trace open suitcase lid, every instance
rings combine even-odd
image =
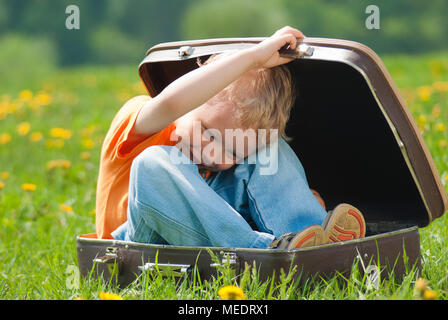
[[[310,187],[319,191],[330,209],[342,202],[353,204],[361,210],[370,224],[393,229],[414,225],[425,226],[445,212],[447,208],[447,197],[434,163],[409,110],[381,60],[370,48],[358,43],[344,40],[315,38],[306,38],[296,51],[290,50],[281,52],[284,56],[297,57],[294,61],[287,64],[296,80],[297,98],[287,126],[287,134],[294,139],[289,143],[303,164]],[[198,67],[197,57],[204,61],[209,55],[232,50],[239,50],[253,46],[266,38],[226,38],[163,43],[151,48],[139,67],[139,74],[150,96],[154,97],[170,83],[184,74]]]

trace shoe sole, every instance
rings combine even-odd
[[[324,223],[323,227],[327,234],[330,242],[337,242],[350,240],[364,237],[366,232],[366,226],[364,218],[362,214],[358,209],[351,205],[343,203],[339,205],[331,212],[329,217]]]
[[[298,233],[291,239],[287,249],[292,249],[301,248],[320,245],[325,244],[329,242],[327,235],[324,229],[319,225],[312,225]]]

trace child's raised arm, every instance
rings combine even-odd
[[[296,49],[297,41],[305,36],[299,31],[290,27],[284,27],[269,38],[252,47],[223,58],[187,73],[166,87],[159,95],[145,103],[137,118],[135,125],[135,133],[142,135],[149,135],[159,131],[183,115],[206,102],[246,72],[254,68],[264,67],[269,68],[289,62],[291,58],[283,58],[279,56],[278,50],[288,43],[291,49]]]

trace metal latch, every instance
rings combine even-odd
[[[120,268],[120,260],[118,256],[118,248],[116,247],[107,247],[106,250],[105,255],[101,257],[93,259],[94,263],[102,265],[106,265],[111,275],[115,275],[119,274]]]
[[[143,272],[150,272],[157,271],[162,275],[168,276],[171,275],[175,277],[181,277],[191,272],[191,265],[183,264],[156,263],[152,263],[148,262],[142,266],[140,266],[137,268]]]
[[[302,43],[297,47],[297,51],[299,55],[299,57],[310,56],[312,56],[314,52],[314,48],[306,44]]]
[[[178,49],[178,56],[181,58],[187,58],[192,55],[192,54],[194,50],[191,46],[183,46]]]
[[[212,267],[219,267],[223,266],[228,265],[231,267],[235,266],[237,263],[237,257],[236,253],[232,252],[228,252],[220,251],[220,255],[222,256],[221,261],[221,263],[213,263],[209,265]]]

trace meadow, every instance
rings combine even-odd
[[[177,286],[172,278],[164,279],[160,275],[144,276],[128,288],[121,289],[112,283],[107,283],[93,277],[78,281],[76,274],[77,259],[75,239],[77,235],[95,231],[95,195],[101,145],[113,116],[127,99],[146,92],[134,66],[85,66],[73,68],[55,69],[41,77],[28,77],[25,69],[20,70],[20,81],[10,82],[8,77],[1,77],[0,84],[0,299],[220,299],[229,294],[219,290],[228,285],[234,286],[235,294],[250,299],[448,299],[448,260],[446,247],[448,232],[446,215],[421,230],[422,268],[419,274],[412,269],[404,279],[380,279],[379,287],[372,287],[364,276],[355,271],[349,277],[337,276],[329,280],[315,279],[300,287],[285,274],[280,284],[258,282],[256,273],[246,272],[243,277],[235,279],[225,267],[214,282],[195,284],[185,281]],[[443,52],[416,56],[398,55],[382,57],[407,103],[431,152],[445,188],[448,180],[448,53]]]

